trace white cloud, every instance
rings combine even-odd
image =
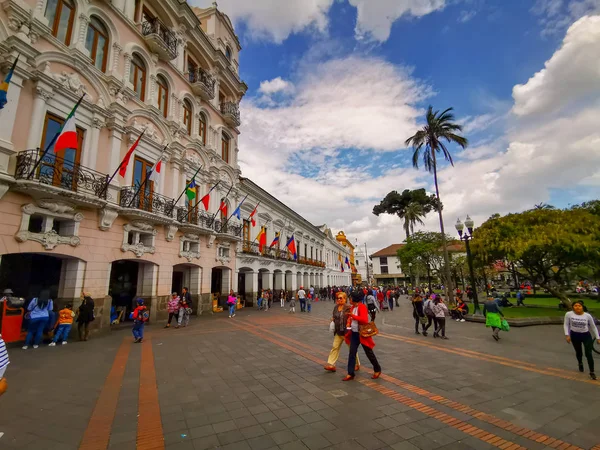
[[[585,16],[571,26],[568,31],[561,47],[546,63],[544,69],[538,72],[523,85],[518,85],[513,88],[513,95],[515,102],[513,110],[515,114],[522,116],[547,112],[552,112],[568,106],[573,102],[589,96],[598,96],[600,92],[598,85],[600,77],[600,67],[598,63],[600,44],[600,16]]]
[[[458,21],[461,23],[465,23],[469,21],[475,17],[478,11],[474,10],[462,10],[459,15]]]
[[[383,42],[389,38],[392,26],[395,21],[403,16],[421,17],[444,8],[446,4],[446,0],[348,0],[351,5],[357,8],[357,21],[355,29],[356,38]]]
[[[279,43],[283,41],[291,34],[301,32],[307,29],[313,29],[320,33],[326,32],[329,24],[328,14],[335,0],[220,0],[218,4],[220,10],[228,14],[234,23],[244,22],[247,26],[250,34],[253,38],[270,40]],[[348,0],[351,5],[357,8],[356,38],[382,42],[388,39],[393,23],[402,16],[420,17],[441,9],[445,6],[447,0]],[[193,6],[207,7],[212,4],[212,0],[189,0]]]
[[[278,93],[284,93],[293,91],[294,87],[292,83],[288,81],[284,80],[280,77],[278,77],[271,80],[265,80],[260,83],[259,92],[266,95],[272,95]]]

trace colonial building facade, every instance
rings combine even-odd
[[[238,166],[239,103],[248,88],[238,75],[240,44],[229,18],[214,6],[203,10],[178,0],[5,0],[0,11],[0,69],[2,77],[19,56],[8,94],[8,103],[0,112],[0,287],[13,289],[18,296],[31,298],[47,288],[59,305],[68,302],[78,304],[81,291],[89,291],[98,304],[96,327],[107,327],[111,306],[129,307],[136,296],[145,298],[153,319],[164,317],[169,293],[188,286],[199,310],[211,310],[213,294],[226,295],[229,289],[237,290],[241,272],[236,266],[245,240],[245,225],[218,212],[223,199],[231,212],[246,194]],[[77,101],[83,98],[75,114],[79,146],[54,154],[53,139]],[[321,261],[318,230],[296,215],[290,231],[301,232],[299,254],[308,259],[304,244],[311,243],[313,261]],[[327,267],[295,263],[291,286],[301,283],[325,284]],[[109,182],[131,145],[140,138],[123,178],[118,175]],[[143,183],[157,160],[163,160],[159,179]],[[269,221],[271,233],[285,216],[293,215],[288,210]],[[259,289],[254,276],[244,279],[244,288]],[[193,196],[183,195],[192,178],[196,181]],[[211,192],[207,211],[199,199]],[[272,274],[275,287],[276,267],[264,266]],[[274,210],[283,208],[273,199]],[[256,268],[247,264],[242,269]]]

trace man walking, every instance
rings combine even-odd
[[[301,312],[305,312],[306,306],[306,293],[303,288],[302,285],[297,292],[297,296],[300,303],[301,311]]]

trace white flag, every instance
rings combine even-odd
[[[152,169],[149,179],[150,181],[154,182],[154,191],[158,190],[159,185],[160,175],[162,168],[162,159],[159,159],[155,165]]]

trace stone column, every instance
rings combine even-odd
[[[14,71],[8,93],[7,103],[1,113],[0,128],[0,172],[7,174],[8,170],[9,159],[14,150],[20,151],[25,149],[14,149],[12,138],[16,118],[16,114],[24,79]],[[29,127],[37,126],[32,120]]]
[[[284,273],[282,272],[275,272],[274,275],[274,289],[276,290],[280,290],[284,288]]]
[[[213,76],[215,77],[214,92],[215,94],[212,103],[215,108],[220,111],[219,97],[220,87],[220,78],[218,74],[214,72]]]
[[[286,281],[285,286],[286,284],[286,290],[290,291],[294,291],[298,289],[297,282],[297,277],[292,273],[286,273],[285,276]]]
[[[122,50],[122,48],[120,44],[116,42],[112,45],[113,50],[111,70],[112,75],[116,77],[117,78],[119,78],[119,61]]]
[[[262,278],[262,289],[266,290],[267,289],[273,289],[272,282],[271,272],[261,272],[260,275]]]
[[[180,72],[184,73],[185,69],[185,54],[187,46],[187,44],[184,39],[179,38],[178,41],[178,45],[179,49],[177,58],[176,63],[176,67]]]
[[[59,306],[63,306],[67,303],[72,302],[80,297],[81,292],[83,291],[84,279],[86,268],[86,264],[84,261],[77,259],[64,259],[62,261],[61,272],[58,295],[62,301]]]
[[[253,306],[257,293],[258,289],[258,278],[259,274],[256,272],[245,272],[245,298],[246,306]]]
[[[78,40],[75,47],[87,56],[90,56],[89,51],[85,46],[86,36],[90,19],[89,17],[82,13],[78,17],[80,21],[79,26]]]
[[[83,165],[87,167],[95,170],[97,161],[97,157],[99,140],[100,130],[104,124],[100,118],[96,117],[92,119],[92,126],[90,132],[90,138],[86,140],[90,141],[90,145],[87,148],[83,157]]]
[[[34,149],[39,147],[41,143],[41,137],[43,130],[44,119],[48,102],[53,96],[52,92],[37,85],[34,92],[34,99],[27,144],[27,149]]]
[[[135,0],[118,0],[120,1],[124,1],[124,12],[127,18],[128,18],[132,21],[135,21]]]
[[[176,200],[179,195],[181,191],[179,190],[180,182],[180,166],[179,162],[173,159],[171,163],[173,173],[172,182],[171,197]]]
[[[125,83],[125,86],[129,87],[129,88],[133,89],[133,85],[130,81],[130,75],[132,56],[130,53],[124,53],[124,67],[123,76],[122,78]]]
[[[110,151],[109,155],[110,161],[110,176],[118,168],[121,162],[121,154],[122,140],[123,136],[121,130],[115,127],[112,127],[110,135],[110,141],[109,145]],[[112,185],[119,186],[120,181],[122,177],[116,176],[111,183]],[[125,179],[124,184],[127,184],[127,179]],[[130,165],[134,164],[130,160]],[[133,161],[133,155],[132,158]]]

